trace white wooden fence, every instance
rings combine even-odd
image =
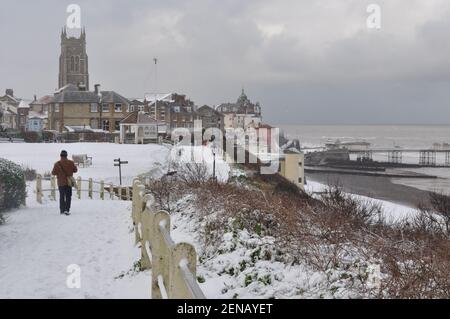
[[[115,199],[132,201],[131,200],[132,195],[129,187],[115,186],[111,183],[105,186],[105,182],[101,181],[97,182],[90,178],[87,180],[83,180],[80,176],[76,180],[76,185],[75,189],[77,198],[82,199],[83,192],[87,192],[88,199],[94,199],[94,194],[99,194],[99,199],[103,200],[108,199],[115,200]],[[37,175],[36,180],[36,198],[37,202],[42,204],[44,196],[44,192],[50,192],[50,200],[56,201],[57,182],[55,176],[50,177],[50,188],[43,188],[43,179],[41,175]],[[87,189],[83,189],[83,185],[87,185]]]
[[[144,185],[138,179],[133,183],[132,216],[135,227],[136,244],[140,244],[141,252],[141,268],[152,270],[152,299],[206,299],[198,284],[196,276],[197,255],[195,249],[192,245],[185,243],[181,243],[175,244],[170,235],[170,215],[164,211],[156,211],[154,208],[154,199],[152,195],[146,194]]]

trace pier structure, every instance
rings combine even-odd
[[[388,152],[388,161],[389,163],[400,164],[402,163],[403,156],[403,152],[399,150],[393,150]]]
[[[357,157],[357,161],[372,161],[373,159],[373,152],[369,150],[361,150],[357,152],[356,151]]]
[[[414,165],[418,165],[428,167],[450,167],[450,149],[420,149],[386,148],[380,149],[373,148],[369,149],[350,149],[346,151],[350,154],[356,155],[358,161],[371,161],[375,153],[376,154],[387,154],[387,162],[391,164],[414,164],[412,163],[405,163],[405,153],[417,155],[417,161]]]
[[[430,166],[436,166],[436,151],[426,150],[422,150],[424,151],[420,151],[420,158],[419,165]]]

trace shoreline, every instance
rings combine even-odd
[[[428,196],[430,192],[422,190],[412,187],[393,183],[388,177],[378,176],[350,175],[345,175],[334,173],[306,173],[306,179],[309,180],[327,185],[337,185],[342,187],[344,191],[352,194],[359,195],[407,206],[413,208],[417,208],[417,206],[427,201]]]

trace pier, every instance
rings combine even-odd
[[[437,149],[410,149],[394,148],[390,149],[388,148],[378,149],[372,148],[374,149],[351,149],[345,150],[351,155],[356,155],[358,161],[372,161],[375,154],[376,155],[387,155],[387,163],[394,164],[405,164],[405,154],[413,155],[417,154],[417,163],[407,163],[410,164],[416,164],[425,167],[450,167],[450,149],[441,150]]]

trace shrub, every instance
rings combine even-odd
[[[37,132],[24,132],[23,135],[23,137],[26,143],[38,143],[42,142],[42,139],[39,133]]]
[[[26,186],[25,182],[24,173],[21,167],[17,165],[10,161],[0,158],[0,213],[12,209],[17,208],[21,205],[25,203],[26,193]]]

